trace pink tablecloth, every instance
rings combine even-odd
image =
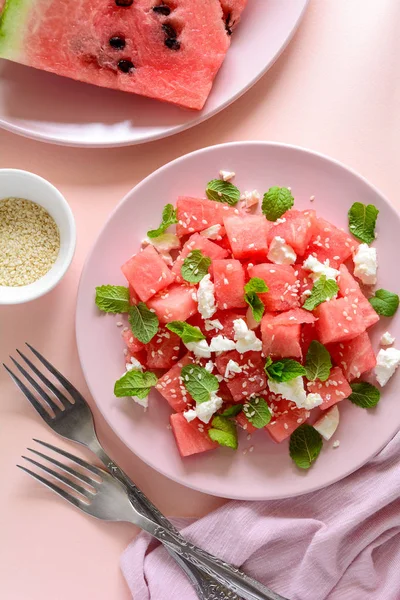
[[[131,187],[159,166],[180,155],[204,146],[233,140],[266,139],[306,146],[339,159],[365,176],[400,208],[399,188],[400,90],[400,2],[396,0],[311,0],[309,9],[293,41],[270,71],[259,83],[232,106],[206,123],[172,138],[138,147],[102,151],[59,148],[20,138],[0,131],[0,166],[31,170],[51,180],[66,196],[75,214],[78,231],[78,246],[73,265],[63,282],[52,293],[28,306],[0,307],[0,357],[3,361],[13,349],[28,340],[43,350],[82,390],[86,391],[77,356],[74,333],[74,305],[79,276],[85,257],[100,228],[114,206]],[[87,598],[99,600],[129,600],[131,594],[120,571],[119,557],[135,533],[129,526],[102,523],[83,517],[15,469],[15,464],[33,436],[56,441],[6,377],[0,372],[0,471],[3,477],[0,498],[0,598],[7,600],[65,600]],[[138,483],[167,514],[193,516],[207,513],[223,502],[183,488],[152,471],[126,450],[96,412],[101,437],[107,448]],[[66,577],[64,565],[68,564],[74,556],[72,571]]]

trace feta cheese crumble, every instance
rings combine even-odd
[[[327,279],[331,279],[336,280],[339,274],[339,271],[329,266],[329,258],[323,264],[319,260],[310,254],[303,264],[303,268],[309,271],[311,271],[310,276],[314,281],[318,280],[321,276],[321,275],[325,275]]]
[[[223,401],[214,391],[211,394],[210,400],[196,405],[196,408],[187,411],[182,414],[189,423],[196,418],[197,418],[204,423],[208,424],[214,414],[222,407]]]
[[[307,396],[306,392],[304,388],[304,381],[302,376],[299,376],[287,382],[276,382],[268,379],[268,386],[271,392],[275,394],[281,395],[282,397],[295,403],[299,408],[303,408]]]
[[[338,406],[334,405],[324,413],[322,417],[314,423],[313,427],[320,433],[325,440],[330,440],[339,425],[339,421],[340,415]]]
[[[219,174],[221,179],[224,181],[229,181],[235,177],[235,172],[233,172],[225,170],[220,170]]]
[[[143,367],[141,363],[134,357],[132,356],[129,363],[126,364],[126,371],[128,372],[132,370],[137,370],[143,372]]]
[[[253,331],[249,329],[246,323],[243,319],[237,319],[233,321],[234,333],[234,338],[236,342],[236,350],[242,354],[246,352],[251,351],[262,352],[262,342],[257,337]]]
[[[251,209],[259,203],[261,197],[259,192],[256,190],[252,190],[254,191],[245,191],[243,195],[242,193],[241,199],[246,210],[250,210]]]
[[[221,237],[221,233],[222,225],[218,224],[216,224],[207,228],[200,232],[201,233],[199,234],[208,239],[215,240],[219,240],[217,239]]]
[[[323,403],[323,399],[320,394],[316,393],[308,393],[302,405],[302,407],[306,409],[306,410],[310,410],[318,406],[319,406]]]
[[[354,275],[366,285],[374,285],[377,281],[377,252],[375,248],[370,247],[365,243],[359,245],[358,249],[354,255],[353,259],[355,267],[354,270]]]
[[[223,330],[223,326],[221,322],[217,319],[213,320],[205,320],[205,329],[206,331],[210,331],[214,329],[218,331],[219,330]]]
[[[297,256],[293,249],[290,245],[286,244],[286,242],[283,238],[279,236],[275,236],[272,240],[269,249],[268,255],[268,259],[272,262],[276,264],[286,264],[288,265],[296,263]]]
[[[190,351],[193,352],[196,357],[203,358],[211,358],[211,351],[206,340],[202,340],[195,342],[189,342],[185,344],[186,348]]]
[[[340,446],[340,442],[339,440],[335,440],[333,443],[333,445],[332,445],[334,449],[338,448]]]
[[[396,370],[400,363],[400,351],[394,348],[389,348],[385,349],[381,349],[378,353],[377,358],[377,364],[375,368],[375,372],[378,383],[383,387],[389,380]]]
[[[234,376],[234,375],[242,372],[242,367],[235,361],[230,359],[227,364],[225,372],[225,378],[229,378]]]
[[[382,336],[380,340],[380,345],[384,346],[388,346],[392,345],[395,341],[395,339],[387,330]]]
[[[214,366],[213,360],[212,362],[211,360],[207,362],[204,367],[207,372],[212,373],[214,369],[215,364]]]
[[[197,293],[198,309],[199,312],[204,319],[208,319],[213,316],[217,309],[215,302],[214,287],[210,274],[206,274],[200,281]]]
[[[161,256],[168,266],[172,266],[174,262],[170,254],[171,250],[180,249],[181,245],[179,238],[175,234],[169,233],[165,233],[155,238],[145,238],[142,242],[142,246],[143,248],[149,245],[153,245],[158,251]]]
[[[222,335],[217,335],[211,339],[210,344],[210,348],[211,352],[223,352],[233,350],[236,348],[235,342]]]

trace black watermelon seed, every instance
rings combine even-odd
[[[118,69],[124,73],[128,73],[135,69],[133,62],[127,59],[123,59],[118,62]]]
[[[179,50],[181,45],[179,41],[175,38],[173,38],[167,37],[165,41],[165,45],[169,48],[173,50]]]
[[[125,48],[126,44],[126,42],[124,38],[120,36],[114,36],[110,38],[109,42],[110,46],[116,49],[120,50]]]
[[[133,4],[133,0],[115,0],[116,5],[122,7],[128,7],[132,5]]]
[[[168,38],[176,39],[177,37],[177,33],[173,26],[167,23],[162,25],[163,30]]]
[[[161,4],[161,5],[153,7],[153,11],[158,14],[165,15],[163,16],[167,16],[170,14],[171,10],[167,5]]]

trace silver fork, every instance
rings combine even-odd
[[[39,440],[34,440],[38,443],[67,458],[85,469],[85,473],[78,471],[54,458],[36,450],[28,449],[35,454],[48,461],[63,471],[66,476],[34,459],[24,456],[25,459],[75,492],[72,494],[48,479],[21,465],[16,465],[48,487],[81,510],[99,519],[109,521],[121,521],[134,524],[150,534],[172,550],[217,579],[221,584],[225,585],[229,582],[230,588],[247,600],[285,600],[281,597],[260,584],[254,586],[252,580],[235,567],[218,559],[201,549],[186,541],[184,543],[173,534],[138,511],[130,501],[126,486],[114,478],[109,472],[94,466],[71,454],[52,445]],[[226,596],[217,595],[218,600],[225,600]],[[256,588],[264,588],[266,593]]]
[[[5,365],[4,366],[14,381],[35,409],[54,431],[66,438],[84,445],[94,452],[114,477],[129,489],[130,500],[136,511],[150,520],[154,521],[168,532],[178,544],[188,544],[176,529],[169,521],[150,501],[106,453],[100,444],[96,435],[91,411],[89,406],[78,390],[50,363],[36,350],[28,344],[27,345],[44,366],[60,383],[72,398],[73,402],[50,381],[25,355],[18,351],[19,354],[34,373],[54,395],[63,408],[61,410],[58,405],[30,374],[25,368],[12,358],[14,364],[43,400],[44,406],[39,402],[37,398],[15,373]],[[239,600],[228,581],[224,583],[227,587],[216,584],[214,571],[200,565],[198,569],[186,558],[182,559],[180,552],[176,552],[174,546],[168,545],[162,538],[160,540],[189,577],[199,596],[203,600]],[[256,591],[256,595],[246,594],[241,593],[243,597],[254,599],[258,598],[278,600],[280,597],[261,584],[244,576],[249,580]],[[218,567],[220,562],[217,558],[211,557],[215,562],[214,567]],[[49,411],[53,411],[52,416]]]

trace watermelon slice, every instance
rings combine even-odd
[[[286,357],[301,358],[302,352],[300,341],[301,329],[301,325],[296,323],[292,324],[281,324],[275,321],[280,317],[267,313],[263,317],[261,323],[261,331],[263,346],[263,352],[265,356],[270,356],[273,358],[282,358]]]
[[[147,305],[149,309],[155,312],[160,322],[164,324],[176,320],[185,321],[197,312],[197,303],[195,299],[193,288],[187,285],[175,284],[174,282],[170,287],[148,300]]]
[[[145,302],[154,295],[168,286],[174,281],[174,276],[168,267],[153,246],[149,245],[142,251],[130,258],[121,268],[121,269],[129,283],[139,297],[141,301]]]
[[[172,273],[175,274],[177,282],[184,281],[181,275],[181,268],[186,257],[194,250],[201,250],[204,255],[212,259],[223,259],[228,255],[228,251],[222,248],[218,245],[197,233],[191,236],[184,246],[172,269]]]
[[[215,295],[217,302],[218,308],[225,310],[233,308],[244,308],[246,305],[244,298],[245,272],[239,260],[215,260],[213,263],[213,273],[215,289]]]
[[[225,216],[224,221],[225,228],[234,257],[238,259],[244,259],[256,261],[265,261],[267,256],[268,248],[267,238],[269,229],[271,225],[263,215],[235,216]]]
[[[201,422],[197,419],[189,423],[181,413],[170,414],[170,422],[175,439],[180,453],[182,457],[186,457],[195,454],[201,453],[218,447],[218,443],[212,441],[209,436],[207,430]]]
[[[90,0],[65,0],[61,3],[56,0],[6,0],[0,23],[0,57],[92,84],[147,96],[197,110],[203,107],[211,89],[213,81],[223,61],[230,44],[230,35],[233,26],[232,19],[238,21],[245,2],[226,2],[226,9],[231,11],[229,19],[224,14],[219,0],[204,0],[194,4],[192,0],[175,0],[167,5],[158,0],[111,0],[107,2],[94,2]]]
[[[248,270],[250,277],[257,277],[263,279],[269,288],[269,292],[258,295],[268,311],[275,312],[286,311],[298,307],[299,303],[298,290],[299,283],[294,270],[290,265],[278,265],[267,263],[251,266]]]
[[[223,219],[225,215],[234,214],[234,209],[226,204],[206,199],[200,199],[192,197],[179,197],[177,201],[177,213],[178,223],[176,227],[177,234],[179,237],[206,229],[213,225],[223,225]]]
[[[338,283],[341,296],[347,298],[351,304],[352,310],[351,314],[361,312],[365,322],[366,329],[379,321],[379,315],[378,315],[362,292],[358,283],[350,273],[345,265],[341,265],[339,270],[340,274],[338,278]]]
[[[147,367],[150,369],[169,369],[175,364],[179,357],[180,345],[181,340],[176,334],[162,327],[161,327],[158,332],[146,346],[147,356]]]
[[[320,405],[320,409],[325,410],[337,403],[350,396],[352,390],[342,370],[338,367],[334,367],[331,371],[328,380],[324,382],[317,381],[307,383],[308,393],[319,393],[323,399],[323,403]]]
[[[324,344],[347,341],[356,337],[365,331],[366,327],[363,316],[357,311],[354,313],[347,298],[340,298],[328,302],[324,302],[318,306],[315,313],[318,318],[316,325],[317,334],[320,341]]]
[[[321,218],[316,218],[311,239],[305,255],[313,254],[321,263],[329,258],[329,265],[334,268],[338,268],[340,264],[347,260],[358,247],[358,242],[343,230],[339,229],[327,221]]]
[[[303,211],[292,209],[285,213],[281,221],[273,224],[268,233],[268,243],[270,244],[272,240],[275,236],[279,236],[283,238],[287,244],[291,246],[298,256],[302,257],[305,253],[314,231],[315,219],[315,211],[311,210]]]
[[[341,367],[347,379],[351,381],[359,377],[364,373],[370,370],[376,366],[376,358],[368,334],[365,332],[351,340],[345,343],[332,344],[327,347],[336,364]]]

